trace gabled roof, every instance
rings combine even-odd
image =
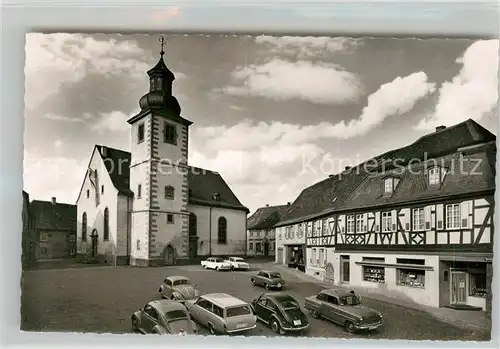
[[[495,170],[494,172],[496,150],[491,147],[487,149],[483,149],[477,152],[463,155],[456,153],[442,157],[436,159],[438,166],[447,171],[442,180],[441,185],[429,186],[427,172],[429,168],[425,163],[420,163],[401,169],[389,171],[385,174],[372,174],[340,205],[335,209],[342,210],[347,210],[388,205],[393,205],[407,202],[432,199],[491,191],[495,190]],[[391,195],[384,195],[384,187],[383,178],[389,173],[400,179]]]
[[[190,166],[188,174],[189,199],[189,203],[203,205],[216,206],[224,208],[237,209],[249,212],[248,208],[242,205],[220,174],[209,170]],[[217,199],[214,199],[214,194],[218,194]]]
[[[340,207],[346,198],[372,174],[378,170],[384,169],[389,171],[394,160],[398,159],[397,164],[401,166],[411,161],[428,159],[448,155],[456,152],[459,148],[478,144],[491,142],[496,140],[496,136],[471,119],[452,126],[426,135],[407,146],[386,152],[355,167],[316,183],[303,190],[292,204],[283,218],[276,226],[298,223],[312,218]]]
[[[36,229],[49,230],[62,230],[75,231],[77,222],[77,207],[78,206],[64,203],[53,203],[50,201],[33,200],[30,204],[31,214],[34,220]]]
[[[289,207],[288,205],[279,205],[277,206],[268,206],[259,208],[253,215],[248,218],[247,223],[247,229],[251,230],[270,229],[279,222],[281,218]]]
[[[120,195],[131,196],[134,195],[130,189],[129,179],[130,181],[130,173],[131,153],[101,145],[96,145],[99,154],[103,160],[113,185],[118,191]]]

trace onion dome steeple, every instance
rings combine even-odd
[[[159,40],[161,44],[160,58],[157,64],[147,72],[150,82],[150,87],[149,92],[140,99],[139,104],[142,110],[147,109],[160,109],[165,108],[169,109],[178,115],[180,115],[181,109],[177,99],[172,94],[172,84],[175,79],[175,75],[169,70],[164,61],[164,50],[165,40],[162,35]]]

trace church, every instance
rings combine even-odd
[[[150,83],[149,92],[139,100],[140,112],[129,119],[131,141],[131,153],[97,144],[94,147],[77,201],[77,258],[113,265],[153,266],[195,263],[205,256],[246,256],[247,235],[246,230],[248,208],[243,206],[219,173],[188,165],[188,142],[190,121],[181,116],[181,107],[171,91],[175,77],[165,64],[163,57],[165,53],[162,48],[158,63],[147,72]]]

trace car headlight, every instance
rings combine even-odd
[[[361,316],[360,318],[359,318],[360,323],[361,322],[365,319]]]

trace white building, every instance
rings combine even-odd
[[[96,145],[92,153],[88,168],[77,202],[78,213],[77,244],[78,254],[92,256],[105,263],[144,266],[163,264],[169,265],[191,262],[202,256],[246,255],[246,225],[248,212],[218,173],[188,165],[188,148],[189,126],[193,123],[180,116],[181,108],[172,93],[173,74],[165,65],[162,52],[158,64],[147,72],[150,80],[150,91],[139,100],[140,112],[127,121],[131,126],[131,153],[103,146]]]
[[[256,210],[256,212],[249,217],[247,221],[247,256],[261,256],[266,257],[275,255],[276,245],[276,237],[274,225],[279,222],[289,205],[285,205],[271,206],[267,205]]]

